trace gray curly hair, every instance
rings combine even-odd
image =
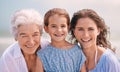
[[[41,16],[39,12],[33,9],[20,9],[22,10],[18,10],[12,15],[11,20],[11,31],[15,38],[17,37],[18,30],[17,30],[20,25],[27,24],[38,24],[36,25],[40,26],[40,30],[42,34],[42,26],[43,22],[42,24],[43,21]]]

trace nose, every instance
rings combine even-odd
[[[57,31],[62,31],[62,28],[57,28]]]
[[[28,44],[31,46],[35,45],[34,44],[34,39],[31,37],[29,37],[28,40]]]
[[[88,31],[85,31],[84,33],[84,37],[89,37],[89,35]]]

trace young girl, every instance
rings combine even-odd
[[[43,70],[44,68],[45,72],[80,72],[80,70],[83,72],[85,72],[84,69],[85,68],[81,66],[83,66],[85,61],[85,57],[81,49],[78,45],[74,45],[66,41],[65,39],[68,33],[69,28],[69,24],[70,20],[68,13],[67,14],[66,10],[58,8],[55,8],[50,10],[45,14],[44,19],[44,25],[45,23],[44,27],[45,31],[50,35],[51,39],[51,43],[45,48],[41,50],[37,53],[43,65]],[[81,69],[82,67],[82,70]]]

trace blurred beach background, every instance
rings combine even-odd
[[[13,37],[11,33],[10,32],[10,18],[11,16],[16,10],[21,9],[29,8],[33,8],[39,11],[40,12],[42,17],[44,16],[44,15],[49,9],[58,7],[59,8],[63,8],[67,10],[69,13],[71,18],[73,14],[73,13],[79,10],[86,8],[92,9],[96,11],[105,21],[105,22],[110,29],[110,37],[108,38],[110,41],[113,47],[116,48],[116,55],[119,59],[120,57],[120,0],[108,0],[110,1],[106,0],[1,0],[0,3],[0,58],[3,52],[4,52],[6,48],[14,42],[15,42]],[[44,38],[47,39],[48,39],[47,35],[45,33],[44,36],[45,34]]]

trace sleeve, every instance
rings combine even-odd
[[[80,70],[79,70],[80,72],[83,65],[85,62],[86,58],[82,50],[81,51],[81,59],[80,66]]]
[[[106,65],[106,70],[105,68],[106,71],[104,72],[120,72],[120,63],[116,56],[113,54],[111,54],[108,56],[107,57],[105,65],[106,63],[105,67]]]
[[[48,67],[48,62],[46,58],[47,58],[46,52],[45,49],[47,48],[43,49],[42,49],[37,52],[38,57],[40,60],[42,64],[44,70],[48,69],[45,67]]]
[[[45,62],[44,58],[44,54],[40,49],[37,53],[38,57],[42,63],[44,67],[44,60]]]
[[[13,58],[9,51],[5,51],[2,56],[0,60],[0,72],[18,72],[18,70],[16,69],[18,69],[16,65],[15,64],[14,56]]]
[[[0,72],[9,72],[8,67],[10,65],[7,65],[6,60],[10,60],[9,59],[5,59],[5,57],[3,55],[0,59]]]

